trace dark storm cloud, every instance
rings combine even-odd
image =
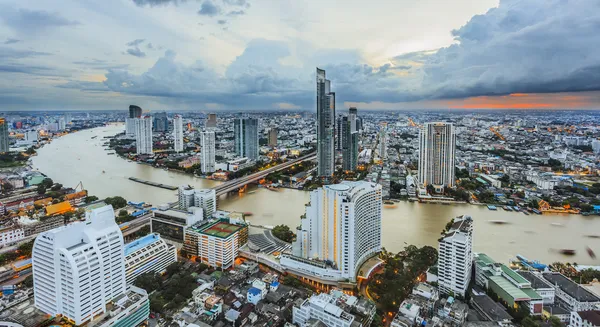
[[[20,9],[4,6],[0,6],[0,19],[7,25],[19,32],[42,32],[50,28],[79,25],[78,21],[67,19],[57,12],[51,12],[40,10]]]
[[[202,3],[201,8],[198,12],[199,15],[207,16],[212,17],[220,14],[221,12],[221,8],[213,3],[212,1],[208,0],[207,0]]]
[[[220,25],[224,25],[228,22],[225,20],[219,20],[216,22]]]
[[[134,3],[138,6],[152,6],[150,7],[173,4],[177,5],[182,2],[185,2],[185,0],[133,0]]]
[[[145,41],[145,39],[138,39],[131,41],[125,44],[128,46],[134,47],[137,46]]]
[[[142,58],[146,56],[146,53],[142,51],[137,47],[133,48],[130,48],[126,50],[126,53],[133,56],[140,58]]]
[[[12,44],[16,43],[21,42],[21,40],[12,38],[8,38],[4,43],[5,44]]]

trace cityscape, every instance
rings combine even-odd
[[[0,327],[202,327],[206,326],[331,327],[600,327],[600,172],[600,117],[593,43],[599,34],[594,1],[493,0],[419,3],[374,1],[373,8],[349,2],[343,16],[338,4],[325,0],[317,6],[309,1],[277,5],[256,0],[111,0],[102,5],[66,1],[64,7],[50,10],[46,3],[0,3],[0,75],[0,172]],[[400,18],[399,26],[429,29],[415,50],[412,36],[398,30],[399,41],[385,28]],[[147,33],[116,52],[99,50],[145,28]],[[174,43],[192,37],[210,47],[198,57],[191,57],[197,45],[190,42],[190,52]],[[366,33],[341,22],[349,18],[382,30]],[[362,48],[362,62],[347,49],[356,42]],[[100,24],[113,34],[108,38],[96,32]],[[327,46],[305,38],[331,38]],[[285,12],[280,22],[261,22]],[[276,43],[275,31],[290,44]],[[305,10],[331,13],[307,16]],[[64,52],[54,51],[55,43],[65,46]],[[33,45],[49,44],[43,53]],[[372,8],[382,10],[378,22]],[[93,34],[99,44],[87,43]]]

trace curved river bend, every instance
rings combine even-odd
[[[585,250],[588,246],[600,255],[600,240],[584,237],[590,234],[600,234],[600,217],[584,217],[580,215],[528,215],[500,210],[491,212],[484,206],[426,204],[401,202],[394,208],[385,208],[383,214],[383,245],[389,250],[398,251],[406,244],[437,246],[437,240],[446,223],[453,217],[464,214],[471,215],[475,222],[474,251],[486,253],[498,261],[505,262],[518,254],[547,263],[555,261],[567,261],[581,264],[600,265],[600,259],[591,259]],[[90,193],[101,198],[118,195],[132,201],[144,201],[155,205],[175,201],[177,192],[129,181],[129,176],[175,186],[189,184],[197,188],[214,187],[218,182],[193,177],[189,175],[154,168],[146,165],[129,162],[114,155],[108,155],[103,146],[105,136],[111,136],[123,130],[123,125],[111,125],[104,127],[82,131],[64,136],[43,147],[32,160],[33,167],[66,186],[75,187],[80,181]],[[224,196],[219,199],[219,208],[224,210],[252,212],[253,216],[248,218],[253,224],[268,225],[286,224],[292,227],[297,226],[309,197],[308,192],[286,189],[278,191],[250,188],[248,193]],[[575,249],[578,253],[570,258],[555,252],[563,248]],[[505,220],[509,224],[499,225],[491,224],[489,220]]]

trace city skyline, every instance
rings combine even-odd
[[[7,110],[47,110],[118,109],[131,102],[150,110],[253,110],[294,109],[315,110],[312,95],[315,65],[327,70],[339,94],[337,106],[363,109],[529,109],[593,109],[600,103],[599,85],[593,72],[598,63],[589,53],[594,53],[597,36],[595,18],[586,14],[599,8],[592,0],[573,3],[536,0],[525,1],[513,0],[457,1],[445,4],[430,0],[415,5],[405,1],[373,3],[370,7],[358,2],[345,3],[343,11],[337,10],[334,1],[314,3],[273,6],[267,1],[206,0],[202,1],[111,0],[101,8],[94,4],[62,3],[59,11],[53,2],[22,2],[0,6],[0,72],[5,82],[0,84],[0,104]],[[118,9],[120,16],[110,16],[106,12]],[[348,22],[365,21],[364,25]]]

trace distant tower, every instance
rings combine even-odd
[[[2,153],[9,152],[9,139],[8,124],[5,118],[0,118],[0,152]]]
[[[139,118],[134,119],[135,136],[136,140],[136,154],[153,154],[152,124],[152,118],[149,116],[144,116]]]
[[[201,172],[204,174],[213,173],[215,170],[215,135],[214,131],[205,131],[201,133]]]
[[[142,108],[138,106],[134,105],[130,105],[129,108],[129,118],[140,118],[142,115]]]
[[[335,167],[335,93],[330,90],[330,81],[326,79],[326,71],[317,68],[316,73],[316,88],[317,92],[316,96],[317,116],[317,144],[318,176],[323,177],[332,177]]]
[[[236,154],[240,157],[246,157],[253,160],[257,160],[259,156],[258,122],[258,119],[252,118],[236,118],[234,121],[234,128],[235,150]]]
[[[179,115],[175,115],[173,119],[173,124],[174,146],[174,150],[177,152],[181,152],[184,150],[183,129],[183,124],[182,117]]]
[[[358,161],[358,139],[357,112],[356,108],[353,107],[349,109],[349,115],[342,117],[342,123],[340,124],[342,129],[342,147],[343,169],[347,171],[353,171],[357,169]]]
[[[205,125],[206,128],[216,128],[217,126],[217,120],[216,113],[209,113]]]
[[[379,134],[379,153],[382,160],[386,159],[387,157],[387,134],[386,127],[382,127]]]
[[[455,183],[455,148],[456,136],[454,127],[452,123],[436,122],[431,123],[425,123],[421,129],[419,136],[419,182],[425,187],[430,184],[436,189],[436,192],[442,192],[445,187],[454,187]]]
[[[268,145],[271,147],[275,147],[277,146],[278,130],[277,128],[272,128],[269,130],[268,137]]]
[[[168,131],[168,125],[169,127],[167,113],[165,112],[159,112],[161,113],[156,113],[154,116],[154,123],[153,127],[156,132],[164,132]]]
[[[142,114],[142,110],[143,109],[138,106],[134,105],[130,105],[129,108],[129,115],[125,120],[125,126],[126,134],[129,136],[133,136],[136,134],[135,119],[140,118]]]

